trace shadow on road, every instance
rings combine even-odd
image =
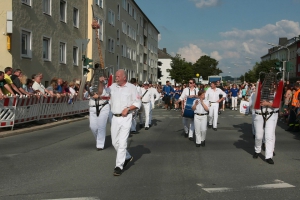
[[[244,133],[239,137],[242,138],[233,143],[236,147],[237,148],[245,150],[247,152],[252,155],[254,151],[254,141],[252,133],[252,125],[247,123],[242,123],[244,124],[234,125],[232,126],[236,129],[240,129],[237,131]]]
[[[128,169],[145,154],[149,154],[151,153],[150,149],[149,149],[145,147],[143,146],[145,145],[136,145],[138,146],[128,148],[129,153],[133,156],[133,161],[128,164],[124,170],[125,172]]]
[[[157,122],[161,122],[161,120],[153,119],[152,120],[152,126],[157,126],[158,125]]]

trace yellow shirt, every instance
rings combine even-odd
[[[5,74],[4,77],[5,80],[9,86],[12,87],[10,85],[13,83],[9,75]],[[10,95],[10,93],[4,86],[3,91],[3,93],[6,95]]]

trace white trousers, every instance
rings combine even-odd
[[[127,141],[129,134],[130,129],[132,122],[132,114],[129,114],[125,117],[119,117],[113,116],[112,119],[111,128],[111,132],[112,144],[117,152],[116,163],[116,167],[118,167],[123,170],[123,164],[124,166],[125,159],[129,159],[131,156],[127,150]]]
[[[273,113],[271,117],[266,121],[265,128],[263,128],[263,125],[264,121],[262,115],[258,115],[257,113],[254,119],[255,133],[255,151],[256,153],[260,153],[261,152],[261,148],[263,137],[265,138],[265,148],[266,146],[265,155],[265,159],[268,159],[273,157],[273,153],[275,146],[275,130],[277,122],[278,117],[278,113]]]
[[[143,124],[143,114],[145,117],[145,127],[149,127],[149,124],[151,124],[150,117],[150,113],[151,107],[152,107],[150,102],[146,103],[142,103],[143,109],[142,108],[142,113],[140,113],[139,118],[139,123],[142,124]]]
[[[209,125],[213,125],[213,128],[217,128],[218,117],[219,103],[211,103],[211,105],[209,109]]]
[[[89,115],[90,113],[89,120],[90,124],[89,125],[92,132],[95,138],[96,142],[96,148],[104,148],[106,133],[106,127],[108,116],[109,116],[110,106],[111,105],[107,104],[101,109],[99,116],[97,116],[96,111],[96,107],[90,107],[89,110]]]
[[[237,97],[231,97],[232,103],[232,108],[237,108]]]
[[[193,137],[194,129],[195,131],[194,123],[194,119],[190,118],[183,117],[182,120],[183,118],[182,122],[183,120],[184,129],[185,133],[189,135],[190,138]]]
[[[201,144],[202,141],[205,141],[206,137],[207,125],[207,115],[199,116],[200,115],[195,115],[194,118],[195,132],[196,140],[196,144]]]

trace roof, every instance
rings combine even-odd
[[[168,58],[167,59],[169,58],[170,59],[173,57],[171,55],[162,50],[158,48],[158,58],[164,59]]]

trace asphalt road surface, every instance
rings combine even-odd
[[[263,154],[257,159],[253,159],[254,145],[251,128],[251,116],[242,115],[235,111],[227,110],[219,116],[218,131],[208,130],[205,147],[196,148],[194,143],[183,136],[182,119],[177,111],[167,111],[163,109],[155,109],[153,116],[153,126],[148,130],[140,129],[138,133],[128,139],[128,149],[134,158],[125,169],[122,175],[118,177],[113,176],[113,170],[115,166],[116,153],[111,143],[109,123],[108,125],[105,149],[101,151],[96,151],[94,138],[89,128],[87,119],[54,127],[4,138],[0,138],[0,199],[8,200],[13,199],[69,199],[84,200],[89,199],[114,200],[152,200],[217,199],[300,199],[300,133],[291,133],[284,131],[285,125],[279,121],[276,131],[276,141],[274,165],[267,164],[264,160]]]

